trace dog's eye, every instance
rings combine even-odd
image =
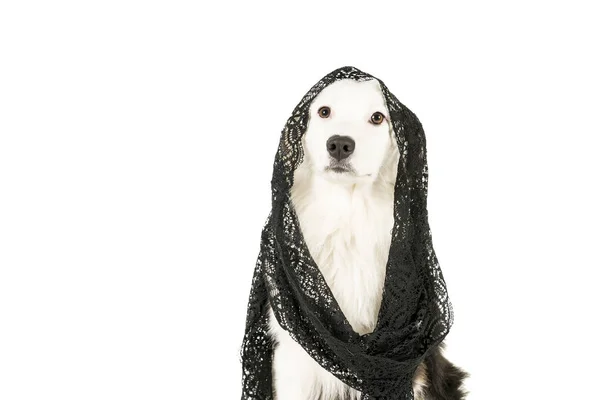
[[[325,106],[324,106],[320,108],[319,107],[318,113],[321,118],[328,118],[330,115],[331,111],[329,107]]]
[[[374,124],[378,125],[382,123],[385,118],[383,114],[380,112],[376,112],[372,114],[370,121]]]

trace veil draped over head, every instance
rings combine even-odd
[[[283,129],[274,162],[272,180],[272,208],[262,232],[260,250],[253,277],[241,354],[243,370],[243,387],[242,400],[273,400],[271,363],[274,344],[268,334],[268,308],[270,303],[278,323],[325,369],[350,386],[362,393],[362,399],[400,400],[413,399],[412,379],[416,369],[428,352],[443,340],[452,325],[453,315],[443,276],[433,248],[426,207],[428,178],[425,135],[421,124],[415,115],[396,98],[380,80],[353,67],[342,67],[326,75],[309,90],[295,108]],[[379,82],[389,113],[400,155],[394,193],[394,221],[381,306],[376,326],[372,333],[361,335],[355,332],[342,312],[306,245],[290,196],[295,170],[302,160],[303,154],[301,139],[307,128],[310,104],[325,87],[341,79],[366,80],[375,79]]]

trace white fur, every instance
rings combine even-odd
[[[292,201],[297,212],[305,240],[310,251],[339,305],[354,330],[360,334],[372,332],[377,322],[393,225],[393,192],[399,155],[379,84],[376,80],[361,82],[350,80],[340,80],[325,88],[316,98],[310,108],[310,118],[307,131],[303,137],[304,161],[295,172]],[[273,363],[274,390],[277,400],[306,400],[338,398],[349,390],[350,395],[347,399],[359,399],[360,393],[348,387],[330,373],[319,366],[280,326],[271,311],[270,318],[270,331],[277,343]],[[348,160],[354,172],[342,173],[325,170],[331,160],[326,148],[326,140],[333,135],[351,136],[357,145]],[[370,123],[370,116],[377,111],[383,113],[387,119],[380,125]],[[330,106],[331,114],[329,118],[319,118],[317,111],[321,106]],[[420,384],[415,380],[415,394],[420,393]]]

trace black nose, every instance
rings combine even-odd
[[[328,139],[326,144],[328,152],[331,156],[339,161],[346,158],[352,154],[355,147],[355,143],[353,139],[347,136],[334,135]]]

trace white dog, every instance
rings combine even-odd
[[[344,314],[355,331],[360,334],[371,333],[375,327],[380,306],[393,225],[394,186],[399,158],[398,147],[378,80],[358,81],[343,78],[323,89],[310,106],[310,120],[302,140],[304,159],[295,172],[291,196],[307,246]],[[273,362],[273,383],[276,400],[309,400],[322,399],[359,400],[360,393],[346,385],[312,359],[289,335],[278,323],[270,310],[270,333],[276,343]],[[436,383],[429,380],[424,362],[417,370],[413,383],[416,399],[425,398],[426,387]]]

